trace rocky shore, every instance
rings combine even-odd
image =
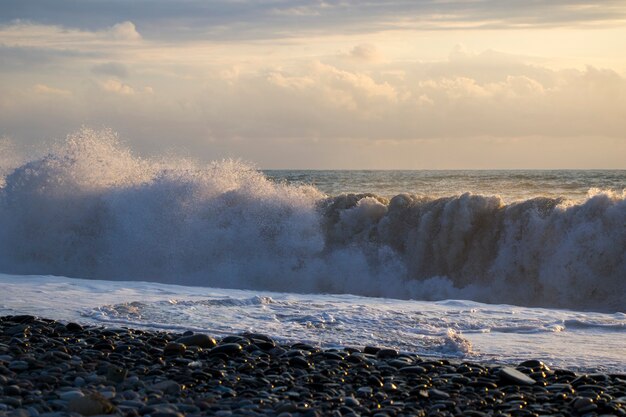
[[[516,367],[427,359],[380,347],[322,349],[302,343],[280,344],[264,334],[245,334],[216,340],[207,335],[188,332],[182,334],[117,328],[88,327],[30,316],[0,316],[0,416],[23,417],[45,417],[111,415],[134,417],[227,416],[483,416],[596,416],[605,415],[626,416],[626,375],[578,374],[567,370],[551,369],[539,361],[526,361]]]

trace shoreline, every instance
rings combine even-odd
[[[626,416],[626,374],[580,374],[564,369],[551,369],[540,361],[528,360],[515,367],[417,356],[382,347],[322,349],[304,343],[280,344],[267,335],[247,334],[216,339],[200,333],[176,333],[119,328],[91,327],[22,315],[0,317],[0,416],[23,417],[49,417],[101,415],[167,417],[212,415],[221,416],[378,416],[466,416],[603,415]]]

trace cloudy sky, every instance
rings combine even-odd
[[[0,138],[25,148],[63,137],[83,126],[113,129],[139,155],[175,153],[208,161],[227,157],[242,158],[262,168],[392,168],[417,169],[481,168],[626,168],[626,0],[386,0],[294,1],[210,0],[1,0],[0,5]]]

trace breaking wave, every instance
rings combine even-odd
[[[110,131],[99,132],[83,129],[45,156],[6,168],[0,182],[0,272],[24,274],[47,274],[105,279],[146,280],[180,284],[315,293],[351,293],[360,295],[431,300],[453,298],[485,302],[607,311],[626,311],[626,194],[599,190],[580,203],[552,198],[538,198],[506,204],[500,197],[466,194],[442,198],[401,194],[389,199],[372,194],[352,194],[328,197],[312,187],[272,182],[251,166],[237,161],[220,161],[203,167],[188,161],[156,161],[134,157]]]

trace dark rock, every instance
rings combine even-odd
[[[300,356],[294,356],[289,359],[289,365],[297,368],[306,369],[310,368],[310,363],[304,358]]]
[[[164,355],[169,356],[176,356],[184,354],[186,350],[186,346],[184,344],[175,342],[170,342],[164,347],[163,351]]]
[[[19,386],[15,385],[10,385],[5,387],[4,387],[3,391],[4,395],[13,396],[20,396],[22,391]]]
[[[188,335],[177,339],[176,342],[183,345],[188,346],[197,346],[203,348],[211,348],[215,347],[217,343],[216,340],[209,336],[204,334],[191,334],[193,335]]]
[[[513,368],[508,367],[504,367],[500,370],[499,375],[502,379],[514,384],[521,385],[533,385],[537,382],[528,376],[517,370]]]
[[[35,317],[31,315],[17,315],[11,317],[11,321],[17,323],[23,324],[26,323],[30,323],[34,321],[35,321]]]
[[[406,374],[423,374],[427,372],[427,370],[423,367],[415,365],[416,366],[406,366],[399,369],[400,372]]]
[[[182,390],[181,385],[175,381],[171,380],[165,380],[167,381],[162,381],[153,385],[151,389],[160,391],[167,394],[179,394]]]
[[[224,354],[228,356],[236,355],[242,351],[242,345],[238,343],[226,343],[224,344],[220,344],[210,350],[209,354]]]
[[[128,373],[128,370],[124,368],[118,367],[114,365],[110,365],[107,369],[106,378],[110,381],[117,384],[122,383],[125,379]]]
[[[387,348],[379,349],[375,356],[380,359],[389,358],[394,358],[398,356],[398,351],[394,349]]]
[[[71,322],[67,324],[66,325],[65,327],[67,331],[75,333],[76,332],[81,332],[83,331],[83,327],[79,324]]]
[[[68,411],[78,413],[84,416],[89,416],[105,414],[110,414],[116,411],[112,403],[100,394],[98,393],[92,393],[85,396],[72,399],[67,406]]]

